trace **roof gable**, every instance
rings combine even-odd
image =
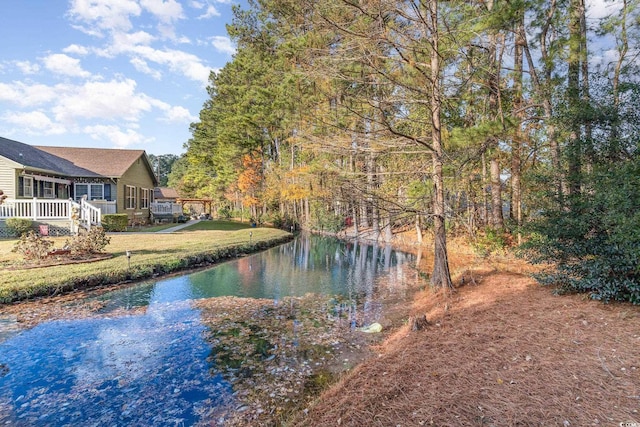
[[[157,187],[155,188],[154,189],[154,199],[178,199],[179,197],[178,193],[177,192],[174,188],[166,187]]]
[[[142,157],[146,157],[144,150],[103,149],[97,148],[54,147],[48,146],[34,146],[38,149],[48,153],[68,160],[78,167],[92,171],[99,175],[112,178],[117,178],[122,177],[135,162]]]

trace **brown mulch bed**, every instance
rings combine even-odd
[[[379,357],[371,359],[356,368],[321,396],[306,412],[293,421],[293,425],[395,426],[617,426],[622,422],[640,422],[640,307],[623,304],[602,304],[579,295],[556,296],[551,289],[540,287],[528,275],[490,270],[478,272],[452,295],[429,295],[426,291],[412,309],[415,315],[426,314],[429,324],[424,330],[412,331],[408,325],[398,331],[377,349]]]

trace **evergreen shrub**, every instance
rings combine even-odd
[[[533,262],[554,264],[553,271],[536,276],[541,283],[558,286],[561,292],[585,292],[595,299],[605,301],[626,301],[640,305],[640,157],[617,165],[614,169],[606,166],[597,169],[583,179],[581,192],[568,198],[566,202],[554,208],[548,208],[541,212],[540,218],[531,224],[528,241],[521,249],[521,253]]]
[[[7,218],[6,223],[7,227],[14,236],[20,237],[26,234],[30,231],[32,231],[33,224],[32,220],[26,218],[22,218],[10,217],[12,218]]]
[[[102,226],[104,229],[104,231],[113,232],[121,232],[126,231],[128,223],[128,216],[125,214],[106,214],[102,216]]]

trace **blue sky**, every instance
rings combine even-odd
[[[1,0],[0,8],[0,136],[34,145],[143,149],[152,154],[180,154],[184,152],[183,144],[190,138],[189,124],[197,120],[199,112],[208,96],[206,90],[210,71],[219,69],[232,59],[234,48],[224,28],[232,19],[231,6],[244,0]]]

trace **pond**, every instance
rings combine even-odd
[[[349,369],[355,361],[348,359],[371,340],[362,328],[375,322],[389,326],[391,308],[409,301],[413,291],[422,285],[413,266],[414,256],[387,248],[315,236],[302,236],[287,244],[191,274],[138,284],[63,304],[55,309],[70,313],[23,330],[13,317],[0,315],[0,422],[9,425],[67,426],[90,425],[229,425],[243,420],[249,424],[284,411],[287,405],[302,403],[303,397],[334,365]]]

